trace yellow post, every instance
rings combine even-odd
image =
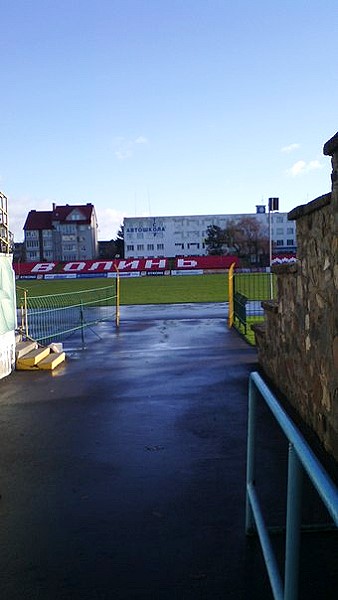
[[[115,265],[116,275],[116,327],[119,327],[120,323],[120,278],[118,269]]]
[[[22,303],[20,307],[21,322],[20,331],[21,335],[23,334],[24,330],[24,308]]]
[[[228,291],[229,299],[228,320],[228,326],[230,329],[233,325],[234,317],[234,291],[233,282],[235,263],[232,263],[232,264],[229,269],[228,276]]]

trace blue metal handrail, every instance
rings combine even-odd
[[[248,424],[246,510],[246,531],[249,535],[256,528],[260,541],[273,593],[274,600],[298,600],[298,580],[301,519],[301,500],[302,478],[303,469],[305,470],[333,519],[334,524],[338,527],[338,490],[297,428],[259,374],[255,372],[250,374],[249,387],[249,401]],[[263,398],[289,441],[287,497],[286,537],[284,586],[281,578],[267,527],[264,520],[255,488],[255,446],[256,424],[256,407],[259,394]]]

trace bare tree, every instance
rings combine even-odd
[[[233,219],[229,220],[225,228],[223,229],[215,225],[210,225],[207,229],[207,235],[205,242],[208,254],[219,255],[233,254],[239,257],[246,265],[257,264],[264,264],[269,250],[269,242],[267,233],[264,226],[254,217],[243,217],[239,220]]]

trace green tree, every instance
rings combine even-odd
[[[125,226],[121,225],[114,241],[115,245],[115,256],[120,258],[124,258],[124,227]]]
[[[207,228],[207,235],[205,239],[205,243],[208,255],[222,255],[227,254],[227,243],[225,230],[216,225],[209,225]]]

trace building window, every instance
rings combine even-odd
[[[282,246],[284,245],[284,241],[282,240],[277,240],[276,245],[278,246]]]
[[[75,225],[65,224],[67,225],[62,225],[62,233],[65,234],[75,234],[76,232],[76,227]]]
[[[162,250],[164,249],[164,245],[163,243],[159,243],[158,245],[157,243],[157,250]]]
[[[83,215],[81,213],[77,212],[73,212],[72,214],[67,217],[67,220],[75,221],[78,220],[83,220]]]
[[[278,223],[283,223],[283,216],[277,216],[276,221]]]
[[[26,238],[34,239],[38,238],[38,231],[34,230],[27,230],[25,236],[26,234]]]
[[[287,230],[287,234],[293,234],[294,232],[294,228],[292,227],[288,227]]]
[[[277,228],[276,231],[276,235],[283,235],[284,231],[283,228]]]
[[[127,251],[134,251],[134,245],[127,245]]]
[[[287,245],[289,245],[293,246],[294,244],[294,239],[288,239],[287,241]]]
[[[142,244],[138,244],[137,247],[137,251],[143,251],[144,249],[144,245]]]
[[[184,243],[175,243],[175,246],[181,249],[184,249]]]
[[[147,250],[152,251],[154,250],[154,244],[147,244]]]
[[[144,237],[143,233],[137,233],[137,239],[143,239]]]

